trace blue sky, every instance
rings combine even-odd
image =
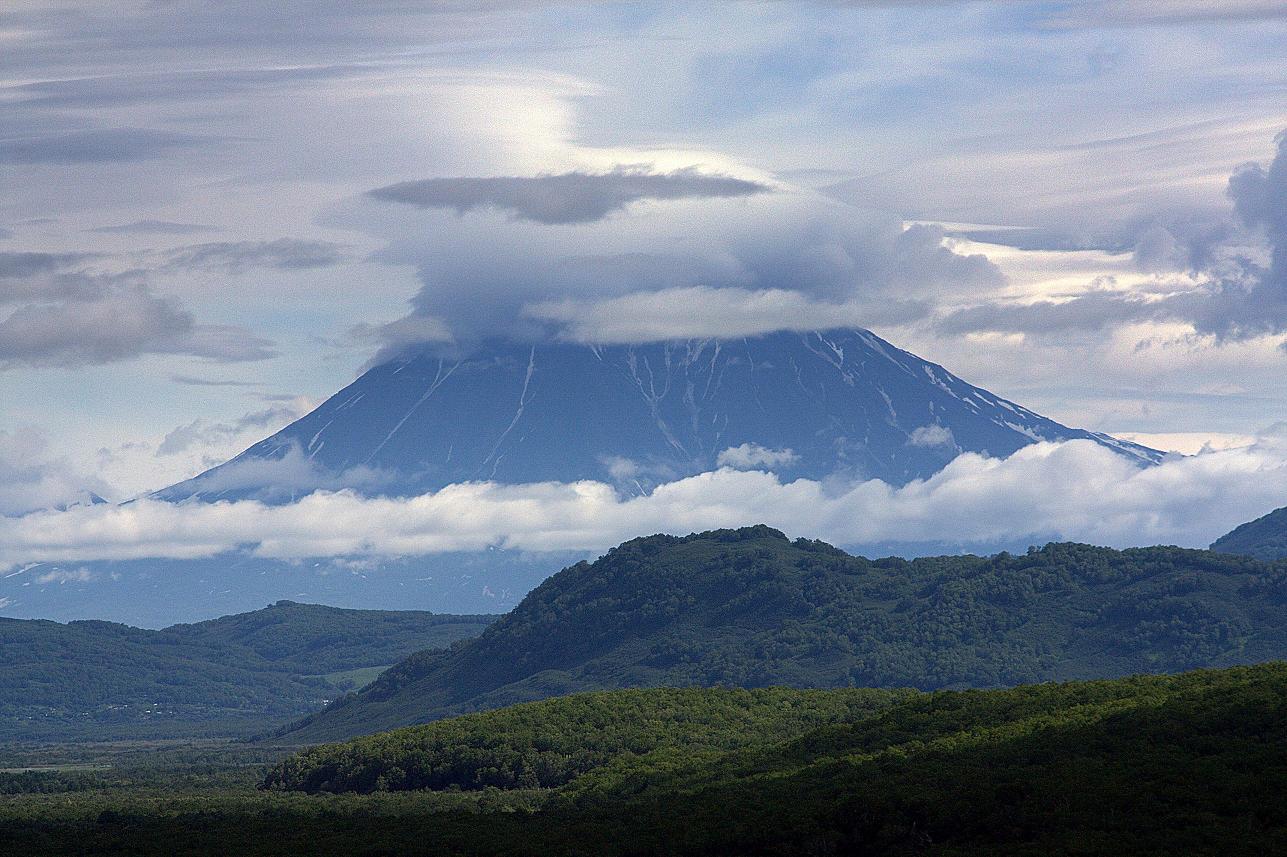
[[[1275,1],[875,2],[652,4],[245,2],[12,2],[0,12],[0,472],[25,486],[8,511],[55,500],[77,485],[119,500],[185,478],[264,436],[350,381],[375,355],[417,339],[469,341],[488,335],[624,340],[651,335],[683,300],[685,335],[740,335],[777,323],[754,309],[772,291],[782,327],[817,325],[819,318],[864,326],[976,383],[1061,421],[1181,449],[1247,443],[1287,417],[1286,159],[1276,139],[1287,126],[1287,12]],[[419,182],[401,199],[370,192]]]

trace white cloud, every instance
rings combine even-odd
[[[569,299],[531,303],[523,309],[528,317],[560,324],[562,338],[573,341],[613,344],[711,337],[730,338],[759,335],[780,330],[813,330],[840,327],[864,327],[916,317],[925,311],[919,304],[885,300],[833,302],[817,300],[802,292],[784,289],[755,290],[696,286],[630,294],[601,300],[581,301]]]
[[[716,463],[721,467],[730,467],[736,469],[770,469],[792,465],[799,457],[792,449],[770,449],[754,443],[744,443],[739,446],[726,449],[719,453]]]
[[[1186,455],[1193,455],[1204,451],[1233,449],[1247,446],[1255,442],[1255,436],[1241,434],[1210,432],[1163,432],[1159,433],[1139,432],[1113,433],[1116,437],[1160,450],[1180,453]]]
[[[771,472],[723,469],[668,483],[643,496],[625,497],[607,484],[592,481],[519,485],[468,482],[412,498],[365,498],[351,492],[318,492],[285,506],[269,506],[252,501],[175,505],[146,499],[124,506],[81,508],[0,520],[0,568],[33,561],[81,561],[148,557],[197,558],[241,548],[274,558],[410,556],[497,546],[527,550],[599,550],[642,533],[690,531],[765,522],[791,533],[848,545],[900,540],[975,543],[1002,540],[1067,539],[1119,546],[1159,543],[1203,546],[1234,526],[1287,503],[1287,442],[1268,436],[1252,447],[1171,459],[1145,470],[1089,441],[1030,445],[1004,460],[964,453],[931,479],[898,489],[877,480],[838,485],[807,480],[784,482]]]
[[[633,479],[641,475],[642,467],[638,462],[622,456],[606,456],[602,461],[610,477],[616,482]]]
[[[42,433],[32,427],[22,427],[12,432],[0,431],[0,516],[16,516],[35,510],[90,502],[94,493],[107,494],[111,491],[102,480],[80,470],[64,458],[52,458],[48,455],[46,439]]]
[[[89,582],[95,579],[96,575],[84,566],[71,570],[56,568],[37,576],[35,581],[39,584],[57,583],[62,584],[69,582]]]
[[[171,430],[156,449],[156,456],[172,456],[196,448],[208,451],[212,448],[223,454],[223,460],[236,451],[228,452],[229,446],[246,447],[266,433],[270,433],[297,419],[316,407],[318,403],[306,397],[295,397],[286,402],[250,413],[229,422],[218,422],[200,418]]]
[[[909,437],[909,443],[914,446],[923,447],[936,447],[955,446],[954,436],[949,428],[938,425],[927,425],[915,429]]]

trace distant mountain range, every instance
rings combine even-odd
[[[154,631],[101,621],[82,621],[63,624],[40,620],[0,619],[0,737],[26,740],[144,738],[210,734],[222,736],[266,731],[276,723],[318,708],[324,701],[372,680],[380,670],[415,651],[443,646],[479,634],[496,617],[440,615],[415,611],[348,610],[283,601],[257,611]]]
[[[1287,559],[1287,507],[1272,512],[1260,518],[1242,525],[1222,537],[1211,545],[1212,551],[1245,555],[1268,561]]]
[[[1250,663],[1287,656],[1287,563],[1269,564],[1244,557],[1164,547],[1119,551],[1074,544],[1053,544],[1025,555],[935,557],[911,561],[862,559],[820,542],[791,540],[766,525],[683,537],[655,536],[628,541],[593,563],[580,563],[555,574],[477,638],[446,651],[413,654],[357,694],[344,697],[284,734],[293,742],[330,740],[578,691],[655,686],[912,687],[922,689],[1008,686],[1028,682],[1104,677]]]
[[[255,498],[280,503],[319,487],[353,487],[371,494],[416,494],[464,481],[491,480],[507,483],[596,479],[633,491],[724,465],[762,467],[793,476],[819,479],[836,473],[900,484],[932,475],[963,451],[1005,456],[1034,441],[1092,440],[1142,463],[1159,460],[1159,452],[1097,433],[1069,428],[988,392],[862,329],[779,333],[752,338],[612,346],[491,342],[463,357],[411,356],[373,367],[318,408],[224,464],[154,494],[164,500]]]

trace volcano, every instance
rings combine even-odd
[[[604,346],[570,343],[489,342],[465,356],[411,355],[373,367],[312,412],[221,465],[153,495],[168,501],[239,499],[285,502],[317,488],[351,488],[371,494],[412,495],[467,481],[528,482],[594,480],[612,482],[625,492],[645,492],[660,483],[723,466],[768,468],[786,477],[880,479],[896,486],[931,476],[963,451],[1005,457],[1031,442],[1088,439],[1147,465],[1162,453],[1101,434],[1070,428],[995,395],[862,329],[806,332],[780,332],[753,338]]]

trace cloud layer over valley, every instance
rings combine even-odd
[[[1160,543],[1201,548],[1237,524],[1287,503],[1287,434],[1280,426],[1249,447],[1168,459],[1156,467],[1141,468],[1089,441],[1029,445],[1005,460],[962,454],[936,476],[897,489],[882,482],[784,481],[769,471],[726,468],[659,486],[647,495],[627,497],[602,482],[502,485],[484,482],[453,485],[435,493],[409,498],[364,497],[348,491],[319,491],[285,506],[266,506],[255,501],[172,504],[143,499],[123,506],[98,506],[0,519],[0,567],[34,562],[145,558],[201,558],[245,548],[263,557],[297,560],[321,557],[400,557],[501,547],[525,551],[601,550],[642,533],[677,533],[768,522],[794,536],[820,538],[842,546],[915,541],[962,545],[1073,540],[1117,546]],[[729,464],[749,467],[786,451],[731,450]]]

